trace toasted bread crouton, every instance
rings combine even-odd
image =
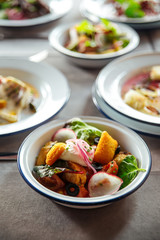
[[[73,170],[79,171],[84,173],[63,173],[63,179],[66,181],[79,185],[84,185],[86,182],[87,178],[86,174],[87,172],[85,168],[78,164],[70,161],[68,161],[68,165],[70,169],[71,168]]]
[[[47,154],[54,144],[54,142],[52,141],[50,141],[46,143],[41,149],[37,158],[36,163],[37,166],[41,165],[45,165],[46,161],[45,163],[46,159],[46,156]]]
[[[121,162],[129,155],[131,155],[131,153],[127,152],[120,151],[118,154],[116,154],[113,160],[118,164],[116,165],[120,165]]]
[[[89,197],[89,193],[87,189],[83,186],[79,186],[79,195],[78,193],[77,197]]]
[[[118,146],[118,142],[114,139],[113,139],[105,130],[102,134],[97,146],[94,157],[94,161],[102,164],[103,165],[104,165],[110,162],[113,158],[115,154],[115,152]]]
[[[51,166],[51,164],[52,166],[54,162],[59,159],[60,155],[62,154],[66,147],[66,144],[64,143],[59,142],[55,144],[50,150],[47,154],[46,159],[46,164]]]
[[[48,188],[53,191],[59,190],[59,189],[63,188],[65,184],[60,178],[57,174],[55,174],[51,177],[47,177],[39,178],[38,181],[44,186]]]

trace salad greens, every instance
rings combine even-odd
[[[155,6],[152,6],[153,1],[147,1],[149,2],[145,1],[141,0],[142,1],[134,0],[115,0],[113,1],[119,3],[123,10],[125,15],[130,18],[141,18],[145,16],[147,12],[147,11],[149,12],[153,12],[151,13],[156,14],[154,7]],[[144,1],[144,6],[143,4]]]
[[[90,21],[84,20],[77,26],[77,32],[80,33],[84,33],[88,35],[93,35],[95,31],[94,26],[89,22]]]
[[[126,37],[126,33],[122,32],[118,29],[117,25],[107,20],[102,18],[100,22],[101,23],[94,24],[86,20],[82,20],[80,23],[73,26],[68,30],[69,36],[69,37],[65,45],[66,48],[72,51],[89,54],[102,54],[114,52],[118,51],[124,48],[129,44],[130,40]]]
[[[50,10],[47,4],[44,2],[40,0],[18,0],[20,1],[14,0],[0,0],[0,19],[17,20],[19,20],[30,19],[42,16],[47,14],[50,13]]]
[[[34,166],[33,171],[34,172],[40,177],[42,178],[45,177],[51,177],[55,174],[58,174],[63,172],[64,174],[64,172],[71,173],[82,173],[79,171],[73,170],[63,167],[64,168],[60,167],[54,167],[56,168],[50,167],[50,166],[46,164],[47,165]]]
[[[94,144],[94,140],[96,137],[100,137],[102,133],[102,131],[94,127],[89,125],[83,121],[79,118],[75,118],[71,119],[71,121],[67,122],[66,127],[72,129],[76,134],[78,139],[81,139],[85,141],[90,145],[92,145]]]
[[[137,160],[136,160],[135,156],[131,155],[129,155],[120,163],[118,171],[118,175],[116,176],[118,176],[123,180],[123,184],[121,185],[121,189],[125,187],[131,183],[136,177],[138,172],[141,171],[145,171],[145,169],[138,168],[137,164]]]

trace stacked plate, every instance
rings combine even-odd
[[[112,61],[112,62],[102,69],[97,78],[92,90],[92,95],[93,101],[96,106],[104,115],[125,125],[128,127],[133,129],[139,132],[154,135],[160,136],[160,117],[155,116],[143,113],[136,110],[127,105],[123,100],[121,96],[121,91],[124,84],[129,78],[130,74],[146,67],[148,68],[156,65],[160,65],[160,53],[145,53],[143,54],[129,55],[125,57],[122,57],[117,60]]]
[[[105,18],[109,20],[121,23],[125,23],[136,29],[148,29],[159,28],[160,26],[160,14],[150,16],[146,16],[141,18],[129,18],[125,16],[117,16],[115,9],[111,1],[107,0],[84,0],[81,4],[80,10],[82,15],[92,21],[99,21],[99,18]],[[155,9],[160,11],[160,5],[158,5],[157,9]]]

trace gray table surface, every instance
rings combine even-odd
[[[121,240],[156,240],[160,239],[160,154],[160,138],[140,134],[147,144],[151,151],[153,163],[150,176],[140,189],[125,199],[102,208],[89,210],[72,209],[55,204],[53,201],[41,196],[29,187],[21,177],[18,171],[16,161],[0,161],[0,239],[5,240],[13,239],[14,240],[33,239],[76,240],[104,239]],[[60,70],[67,77],[71,90],[71,95],[68,103],[54,119],[63,118],[67,119],[76,116],[95,116],[105,118],[98,110],[93,103],[91,89],[98,74],[101,69],[83,69],[68,62],[65,58],[50,47],[47,39],[48,35],[55,25],[65,22],[81,18],[79,10],[79,5],[80,1],[75,1],[74,7],[68,15],[57,21],[37,28],[28,28],[23,31],[0,28],[0,32],[2,37],[0,41],[0,57],[5,56],[20,56],[27,57],[32,55],[39,51],[46,49],[48,50],[48,56],[44,61]],[[138,30],[141,41],[139,47],[133,52],[151,52],[160,50],[160,29],[152,30]],[[21,143],[30,131],[15,136],[0,138],[0,152],[7,150],[12,151],[17,151]]]

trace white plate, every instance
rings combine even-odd
[[[98,110],[108,118],[112,119],[134,130],[140,133],[157,136],[160,136],[160,127],[158,126],[154,126],[134,120],[123,115],[113,109],[101,98],[96,90],[95,86],[93,86],[92,91],[92,99],[94,103]]]
[[[51,22],[56,20],[62,17],[70,11],[73,5],[73,0],[44,0],[45,4],[47,4],[49,7],[51,12],[49,14],[39,17],[31,19],[21,20],[10,20],[0,19],[0,26],[7,27],[25,27],[39,25]]]
[[[132,51],[139,45],[139,40],[140,42],[139,36],[135,30],[125,24],[119,23],[116,24],[118,29],[122,32],[126,34],[126,38],[130,40],[130,43],[124,48],[116,52],[101,54],[86,54],[72,51],[64,47],[65,42],[66,43],[68,36],[68,31],[70,27],[75,25],[76,24],[81,22],[79,21],[80,22],[75,21],[77,22],[68,23],[61,25],[60,25],[53,29],[49,36],[49,41],[52,47],[62,54],[74,63],[75,63],[84,67],[89,67],[93,68],[97,67],[101,67],[105,65],[110,61],[116,58]]]
[[[124,56],[118,59],[113,61],[101,70],[96,80],[96,87],[100,95],[110,107],[124,115],[133,119],[153,125],[157,125],[160,126],[160,117],[157,117],[142,113],[132,108],[126,104],[124,102],[121,96],[121,90],[124,83],[134,74],[139,70],[142,68],[149,67],[160,64],[160,53],[142,53],[140,54],[133,54],[126,56]]]
[[[63,74],[55,68],[50,66],[43,63],[35,63],[28,60],[17,58],[19,59],[13,58],[0,58],[0,74],[6,76],[10,75],[20,79],[32,85],[38,90],[39,94],[39,98],[36,99],[35,104],[37,112],[33,114],[28,111],[23,111],[18,122],[10,124],[4,125],[0,125],[0,136],[4,136],[9,135],[23,131],[31,128],[36,127],[47,121],[56,115],[64,106],[67,102],[70,95],[70,91],[67,80]]]
[[[106,0],[84,0],[83,3],[84,8],[90,13],[98,17],[102,18],[106,18],[112,21],[127,23],[132,23],[136,24],[143,23],[148,23],[160,21],[160,15],[150,16],[146,16],[142,18],[129,18],[125,16],[117,16],[116,13],[115,9],[113,5],[113,4]],[[159,8],[159,13],[160,11],[160,6]]]

